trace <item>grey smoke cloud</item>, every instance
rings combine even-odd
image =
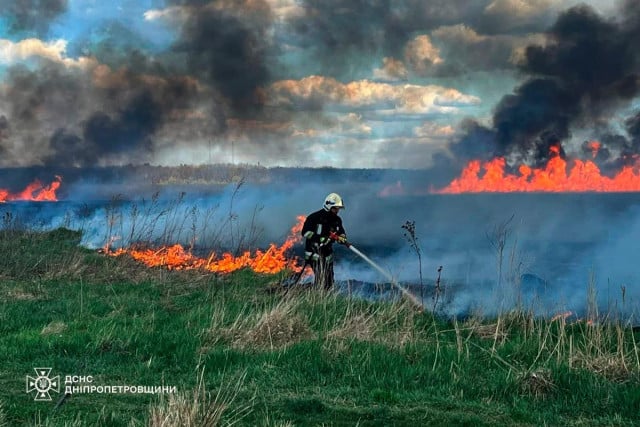
[[[39,36],[46,35],[48,28],[52,21],[67,10],[69,0],[0,0],[0,14],[7,19],[9,32],[16,33],[24,32],[28,34],[32,33]]]
[[[9,68],[0,103],[0,114],[5,120],[0,147],[9,154],[3,159],[5,164],[19,165],[44,164],[52,166],[84,166],[151,161],[159,150],[212,144],[217,147],[225,145],[229,122],[242,129],[243,124],[268,119],[273,116],[263,116],[264,88],[270,80],[273,57],[268,34],[273,19],[267,2],[224,2],[179,1],[171,3],[185,8],[184,21],[168,23],[175,26],[176,40],[165,51],[159,52],[134,29],[116,21],[105,22],[71,44],[69,49],[84,55],[77,61],[66,61],[66,45],[18,44],[5,43],[9,57],[32,61],[28,66],[13,65]],[[46,10],[62,13],[67,3],[45,3],[33,5],[43,15]],[[10,11],[16,18],[28,13],[28,1],[20,6],[11,3]],[[279,120],[286,121],[286,111],[281,111]],[[26,14],[21,21],[27,28]],[[27,50],[31,53],[22,57]]]

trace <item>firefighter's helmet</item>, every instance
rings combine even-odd
[[[336,193],[330,193],[330,194],[326,196],[323,207],[326,211],[329,211],[332,207],[343,208],[344,208],[343,200],[342,199],[340,195]]]

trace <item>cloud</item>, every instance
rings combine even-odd
[[[408,42],[405,48],[405,58],[408,65],[413,72],[419,75],[425,75],[430,68],[443,62],[439,49],[432,44],[430,38],[426,35],[421,35]]]
[[[414,77],[426,77],[430,76],[443,77],[449,77],[478,71],[513,70],[524,61],[526,48],[532,44],[543,46],[547,44],[547,39],[544,34],[538,33],[519,36],[511,35],[488,35],[478,33],[475,29],[463,24],[443,26],[432,31],[430,35],[419,35],[408,41],[404,48],[404,61],[389,57],[383,58],[383,68],[373,69],[373,79],[390,82],[407,81]]]
[[[532,44],[542,45],[546,44],[546,37],[542,34],[536,33],[519,36],[515,35],[488,35],[478,33],[475,29],[463,24],[440,27],[431,33],[433,42],[438,45],[445,60],[437,67],[432,70],[432,74],[441,75],[449,75],[477,71],[489,71],[503,69],[515,69],[515,65],[522,61],[526,47]]]
[[[432,32],[432,35],[440,41],[445,41],[462,45],[473,45],[493,38],[491,37],[478,34],[478,32],[469,26],[461,24],[450,26],[443,26],[438,28]]]
[[[408,77],[408,72],[403,62],[390,57],[384,57],[383,60],[383,66],[380,68],[374,69],[373,74],[374,79],[382,81],[406,81]]]
[[[282,106],[299,109],[338,108],[343,108],[355,110],[381,110],[388,114],[451,114],[459,112],[459,108],[475,105],[481,102],[478,97],[461,93],[456,89],[433,85],[424,86],[411,84],[395,85],[364,80],[355,81],[344,84],[332,78],[320,76],[312,76],[297,80],[285,80],[273,83],[267,90],[269,103],[274,106]]]
[[[297,0],[266,0],[274,16],[276,16],[278,20],[282,20],[284,21],[301,17],[304,15],[305,11],[304,7],[300,5]]]
[[[539,16],[544,13],[553,5],[559,2],[555,0],[493,0],[484,10],[485,15],[491,15],[498,16],[505,19],[515,19],[519,20],[530,19]]]
[[[188,19],[193,10],[191,8],[184,6],[173,6],[162,9],[152,9],[144,12],[143,16],[146,21],[158,21],[177,26],[184,24]]]
[[[372,126],[364,120],[362,115],[354,113],[348,113],[346,114],[339,114],[326,117],[314,127],[303,126],[305,124],[296,124],[291,135],[293,137],[325,138],[328,139],[336,137],[365,138],[372,137]]]
[[[288,20],[291,30],[287,42],[305,50],[307,56],[314,61],[315,70],[305,73],[329,75],[342,80],[351,79],[371,70],[371,61],[366,59],[373,57],[401,59],[407,68],[413,68],[416,75],[430,75],[429,69],[441,61],[448,62],[451,55],[456,56],[457,52],[444,52],[440,43],[434,39],[432,32],[439,28],[463,25],[481,35],[525,38],[529,34],[543,32],[552,22],[563,2],[559,0],[483,0],[471,2],[467,0],[358,0],[347,2],[339,0],[301,0],[299,4],[304,13],[291,16]],[[511,64],[507,60],[512,55],[508,51],[496,65],[500,69]],[[487,39],[479,48],[490,46],[491,39]],[[484,61],[484,69],[491,67],[491,61]],[[398,54],[408,48],[407,58]],[[451,72],[452,68],[442,69],[444,74]],[[384,77],[378,70],[376,78]],[[481,56],[481,50],[473,56]],[[460,52],[459,57],[468,52]],[[462,58],[458,62],[467,63]]]
[[[60,63],[68,67],[78,67],[89,68],[94,66],[98,63],[94,59],[86,57],[80,57],[76,59],[70,58],[66,54],[68,42],[62,39],[49,42],[45,42],[38,39],[32,38],[15,42],[5,39],[0,39],[0,63],[7,65],[28,61],[28,60],[41,58]]]
[[[456,130],[450,125],[443,125],[432,122],[425,122],[420,126],[413,128],[413,132],[415,136],[420,137],[424,137],[440,139],[448,139],[456,134]]]

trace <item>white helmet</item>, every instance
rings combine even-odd
[[[332,207],[343,208],[344,208],[343,200],[342,199],[340,195],[336,193],[330,193],[330,194],[326,196],[323,207],[326,211],[329,211]]]

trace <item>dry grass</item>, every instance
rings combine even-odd
[[[231,381],[218,389],[217,393],[213,395],[206,390],[203,375],[200,376],[197,387],[191,392],[180,392],[169,396],[150,408],[148,427],[210,427],[222,425],[234,425],[251,412],[251,407],[243,406],[233,409],[233,403],[244,383],[246,372],[239,376],[235,382]]]
[[[65,331],[66,331],[68,327],[64,322],[58,321],[53,321],[44,327],[41,332],[41,335],[50,335],[61,334]]]
[[[330,331],[327,335],[328,338],[342,339],[351,339],[363,341],[369,341],[373,339],[378,327],[378,321],[374,314],[353,313],[345,317],[341,325]]]
[[[555,391],[557,388],[553,381],[551,371],[547,369],[540,368],[535,370],[526,372],[519,377],[519,381],[520,387],[523,393],[533,396],[536,398],[544,399]]]
[[[638,373],[638,367],[634,367],[631,361],[626,357],[616,354],[611,353],[607,354],[591,355],[579,351],[572,354],[570,362],[572,367],[586,369],[597,374],[601,375],[610,380],[616,382],[625,382]]]
[[[236,339],[233,343],[234,347],[245,348],[259,348],[272,350],[284,348],[303,339],[308,338],[312,335],[307,322],[305,318],[298,314],[294,314],[282,308],[277,307],[267,313],[263,313],[255,326],[247,330],[240,339]]]
[[[32,301],[40,298],[33,293],[21,289],[15,288],[10,289],[6,290],[2,298],[3,301],[11,301],[9,300],[18,301]]]
[[[463,323],[463,329],[469,330],[474,336],[484,340],[492,340],[497,343],[501,344],[505,342],[508,337],[508,335],[505,322],[503,317],[499,317],[495,323],[483,323],[482,319],[477,317],[473,317]]]
[[[570,367],[586,369],[603,376],[612,381],[623,382],[640,374],[640,359],[638,347],[632,334],[625,334],[625,329],[620,324],[614,325],[587,325],[578,343],[573,338],[569,340],[568,362]]]
[[[341,323],[327,332],[326,336],[329,341],[341,341],[354,340],[381,343],[393,348],[401,348],[410,343],[415,341],[416,337],[415,322],[416,310],[410,302],[403,301],[395,304],[381,305],[371,312],[364,312],[354,307],[350,306]]]
[[[265,421],[264,427],[295,427],[294,423],[290,421],[277,421],[272,423],[267,420],[268,421]]]
[[[285,348],[302,340],[313,337],[307,318],[298,312],[299,302],[293,299],[283,299],[275,306],[253,316],[248,316],[243,312],[239,314],[230,326],[223,326],[225,322],[225,315],[221,308],[213,311],[211,327],[207,332],[206,341],[207,345],[211,345],[221,340],[228,341],[233,348],[245,350],[273,350]]]

